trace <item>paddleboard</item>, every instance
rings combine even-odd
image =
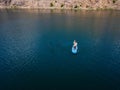
[[[78,47],[77,45],[75,49],[73,45],[72,49],[72,53],[75,54],[78,52]]]

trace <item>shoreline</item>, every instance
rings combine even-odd
[[[32,9],[30,10],[34,9],[47,10],[120,10],[119,8],[61,8],[57,7],[59,8],[55,7],[20,7],[16,6],[18,7],[12,7],[8,6],[6,7],[5,5],[4,7],[0,7],[0,11],[2,9],[30,9],[28,10]]]
[[[68,9],[77,10],[110,10],[108,9],[113,10],[120,10],[120,0],[22,0],[24,1],[20,0],[6,0],[8,1],[2,0],[4,1],[0,1],[0,9],[5,9],[3,8],[7,9],[5,8],[10,9],[17,9],[15,8],[20,9],[57,9],[70,10]]]

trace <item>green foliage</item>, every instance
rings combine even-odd
[[[89,8],[89,5],[86,5],[86,8]]]
[[[55,0],[55,4],[56,3],[58,2]]]
[[[64,7],[64,4],[61,4],[61,7]]]
[[[53,7],[55,5],[52,3],[50,3],[50,7]]]
[[[17,9],[18,7],[15,5],[13,5],[9,8],[13,9]]]
[[[117,0],[113,0],[113,3],[116,3]]]
[[[78,8],[77,4],[76,6],[75,4],[74,8]]]

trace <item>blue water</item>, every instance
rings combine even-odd
[[[106,11],[88,11],[54,10],[0,10],[0,90],[120,90],[120,11],[104,10]],[[76,55],[72,54],[71,50],[74,38],[78,43],[78,52]]]

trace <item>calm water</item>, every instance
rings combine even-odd
[[[66,11],[52,10],[54,11],[46,10],[0,10],[0,90],[71,90],[69,89],[76,90],[120,90],[120,11],[69,11],[71,10]],[[72,43],[75,38],[78,42],[79,51],[77,55],[73,55],[71,52]]]

